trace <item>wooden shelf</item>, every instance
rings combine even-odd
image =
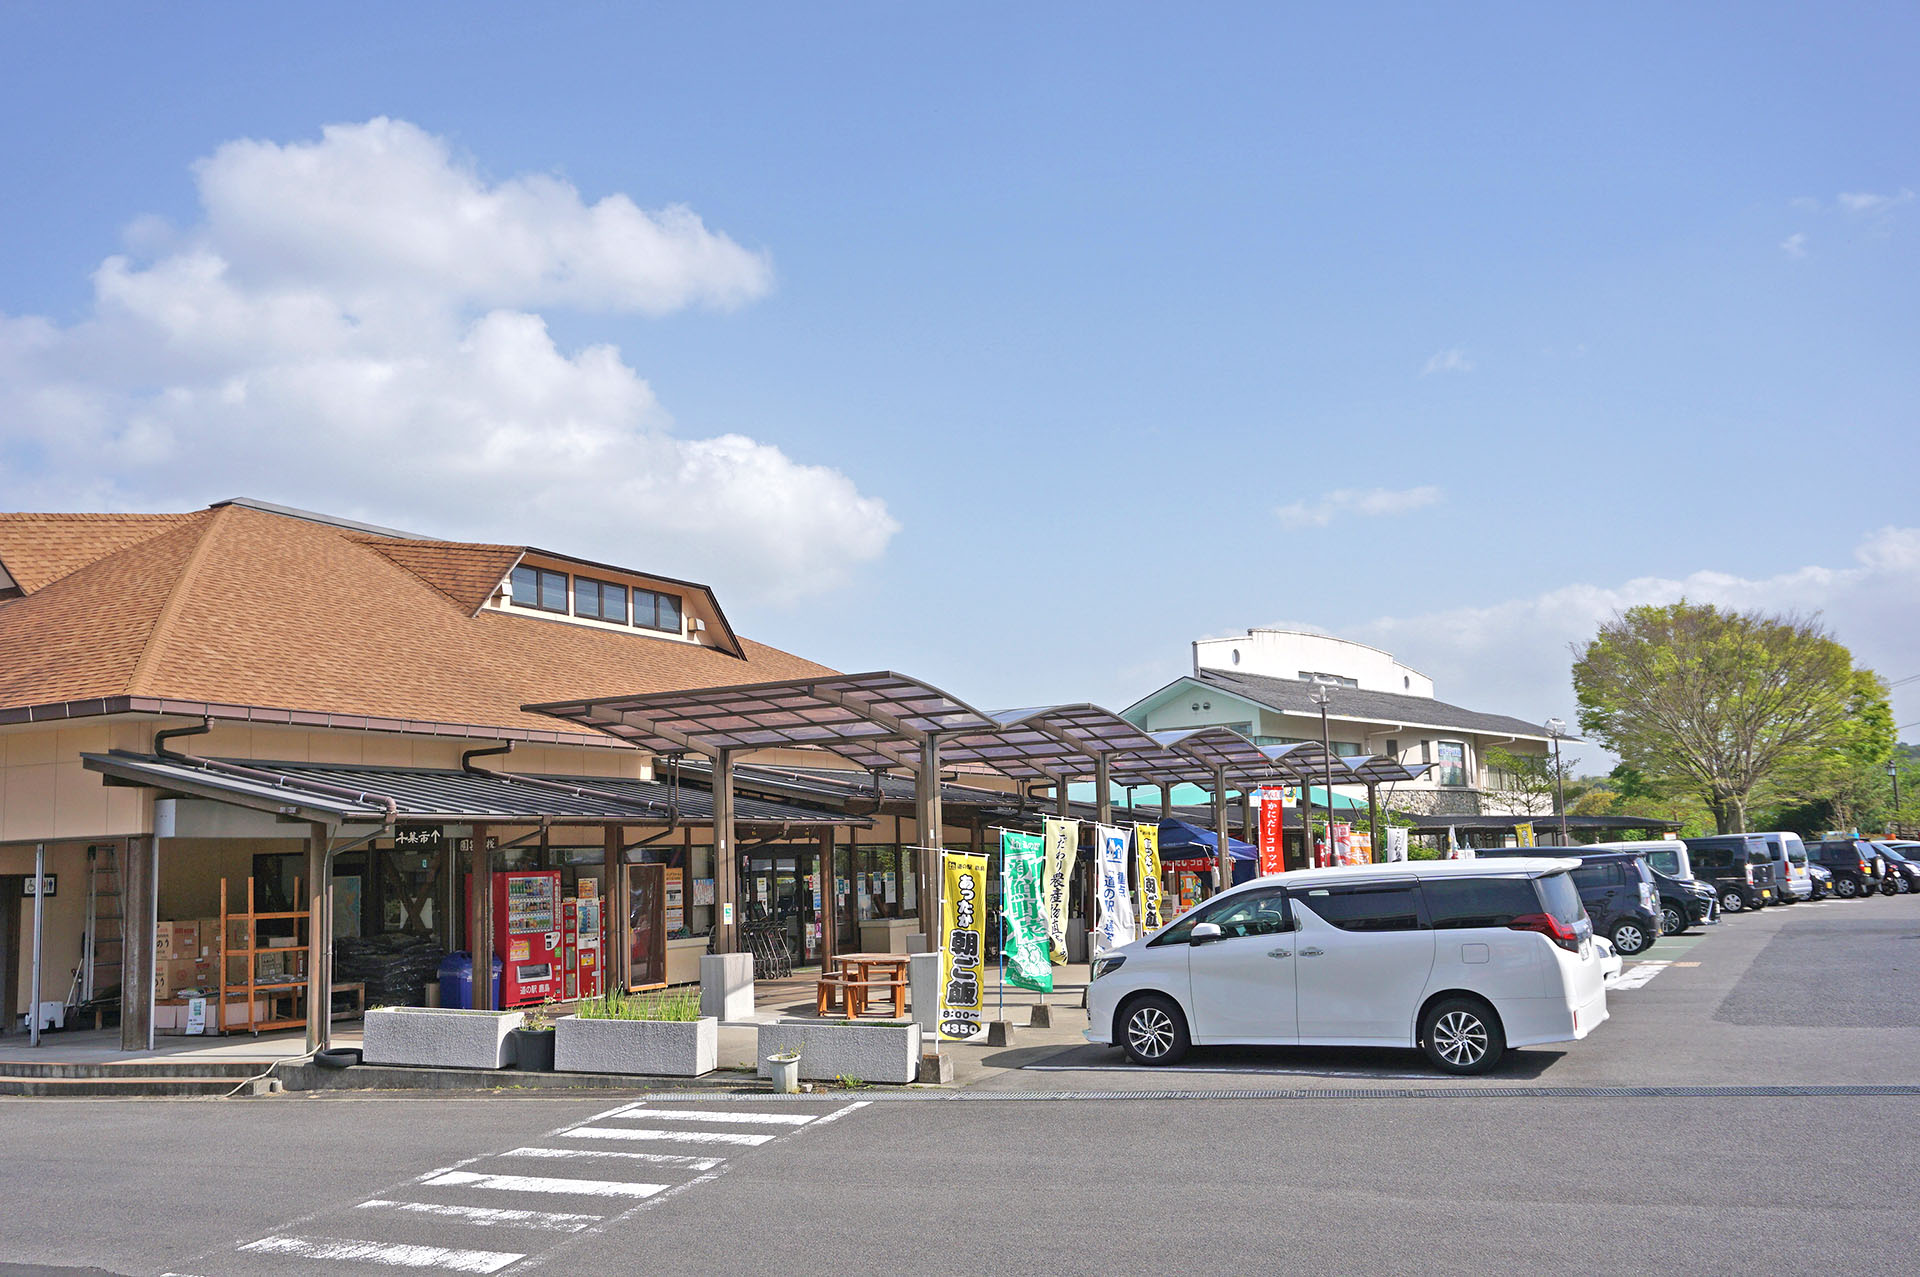
[[[219,1030],[224,1033],[241,1029],[257,1034],[264,1030],[306,1025],[307,982],[304,975],[290,978],[283,975],[262,981],[258,963],[262,956],[283,955],[302,967],[308,961],[312,922],[309,911],[258,911],[255,879],[248,877],[245,911],[230,911],[227,882],[223,877],[220,890],[219,1001],[221,1012]],[[260,947],[259,923],[293,921],[294,945]],[[245,1020],[229,1024],[225,1011],[234,1000],[245,1004]],[[230,962],[245,962],[246,978],[242,983],[230,981]],[[290,1016],[277,1015],[276,1001],[284,999],[297,1014]],[[243,929],[245,945],[230,945],[236,923]],[[267,1008],[262,1019],[258,1004],[265,1001]],[[300,896],[300,881],[294,883],[295,898]]]

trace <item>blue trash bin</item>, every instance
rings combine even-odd
[[[472,959],[469,953],[462,951],[449,954],[439,965],[438,974],[442,1007],[455,1009],[471,1009],[473,1005],[472,988]],[[503,964],[495,954],[491,963],[493,1006],[499,1008]]]

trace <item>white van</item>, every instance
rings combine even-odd
[[[1678,839],[1627,841],[1600,845],[1595,849],[1610,851],[1644,852],[1648,864],[1659,872],[1673,878],[1693,878],[1686,844]]]
[[[1782,903],[1811,899],[1813,888],[1805,845],[1799,835],[1790,831],[1771,831],[1760,834],[1766,841],[1775,862],[1776,882],[1785,884],[1780,894]]]
[[[1088,991],[1089,1042],[1121,1046],[1141,1065],[1174,1064],[1192,1044],[1354,1045],[1421,1048],[1434,1066],[1449,1073],[1480,1073],[1493,1066],[1507,1048],[1582,1039],[1608,1017],[1600,956],[1567,859],[1505,858],[1497,860],[1415,862],[1299,871],[1259,878],[1210,899],[1154,934],[1097,957]]]

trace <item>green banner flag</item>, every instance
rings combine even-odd
[[[1002,871],[1001,905],[1005,930],[1004,981],[1010,986],[1043,992],[1053,991],[1048,931],[1043,911],[1044,846],[1041,837],[1002,830],[1000,847]]]

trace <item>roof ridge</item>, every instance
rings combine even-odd
[[[128,694],[140,694],[143,681],[152,673],[159,660],[171,628],[186,605],[193,581],[208,556],[212,533],[218,521],[226,517],[229,507],[209,509],[205,520],[200,525],[200,535],[177,575],[159,614],[149,632],[141,653],[128,678]]]

